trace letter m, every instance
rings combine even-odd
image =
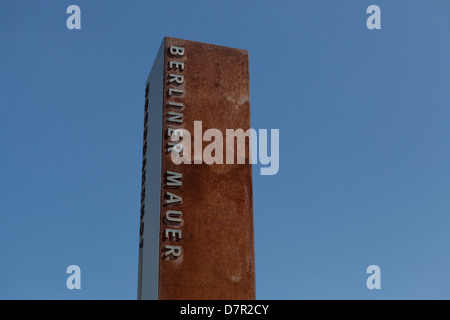
[[[181,182],[182,174],[180,173],[169,171],[167,171],[166,182],[166,186],[169,187],[181,187],[182,185],[182,180]]]

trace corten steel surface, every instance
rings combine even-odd
[[[226,129],[241,129],[245,131],[250,128],[249,75],[248,51],[167,37],[163,43],[164,53],[164,77],[162,121],[162,145],[161,156],[160,231],[159,236],[158,299],[255,299],[254,233],[253,228],[252,168],[249,162],[249,147],[246,143],[246,164],[236,164],[194,164],[194,121],[202,121],[202,133],[209,128],[219,129],[223,135],[223,158],[225,163],[226,145]],[[173,164],[167,145],[171,141],[167,134],[167,128],[181,128],[189,130],[192,136],[192,164]],[[182,186],[177,188],[167,187],[167,171],[182,173]],[[164,217],[166,210],[182,211],[182,224],[170,225]],[[181,246],[181,256],[165,256],[166,245]],[[175,123],[168,121],[168,112],[182,113],[183,123]],[[182,203],[166,204],[167,197],[166,192],[170,192],[182,198]],[[166,237],[166,228],[181,230],[181,240],[174,237]],[[170,50],[171,46],[184,48],[184,55],[173,55]],[[175,73],[185,76],[183,82],[170,81]],[[180,66],[171,68],[170,61],[182,62],[185,66],[182,71]],[[182,90],[182,94],[168,94],[169,87]],[[181,108],[168,105],[169,101],[181,103],[185,106]],[[204,140],[202,151],[210,142]]]

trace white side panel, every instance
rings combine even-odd
[[[142,220],[144,224],[143,239],[143,247],[140,248],[139,259],[138,299],[147,300],[154,300],[158,299],[158,279],[159,275],[160,215],[161,183],[162,135],[163,90],[164,64],[164,55],[165,41],[163,40],[147,81],[149,83],[148,130],[147,139],[146,163],[145,200],[145,214]]]

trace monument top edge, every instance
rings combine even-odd
[[[248,55],[248,50],[244,49],[226,46],[208,43],[204,42],[196,41],[185,39],[178,38],[174,37],[166,36],[163,38],[163,42],[169,40],[183,41],[185,42],[194,43],[211,46],[216,47],[220,47],[228,49],[234,49],[232,50],[242,51],[242,53],[244,53]]]

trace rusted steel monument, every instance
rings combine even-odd
[[[249,71],[248,51],[167,37],[162,42],[145,86],[145,106],[141,204],[140,221],[138,299],[255,299],[255,273],[253,217],[252,172],[249,147],[245,149],[245,164],[235,162],[231,164],[206,163],[202,156],[202,150],[211,142],[205,142],[202,131],[213,128],[221,131],[224,135],[227,129],[241,129],[245,131],[250,128]],[[190,163],[175,164],[171,157],[174,149],[189,155]],[[179,134],[180,128],[190,132],[191,136]],[[173,142],[175,135],[179,142]],[[235,155],[239,151],[234,147]],[[194,150],[186,150],[192,146]]]

